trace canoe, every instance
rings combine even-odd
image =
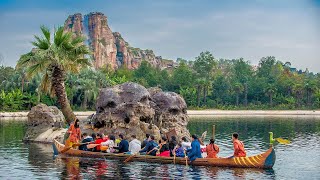
[[[188,165],[200,166],[223,167],[246,168],[254,168],[271,169],[275,162],[276,157],[273,147],[270,147],[266,152],[253,156],[247,157],[225,158],[199,158],[192,162],[188,161]],[[71,149],[63,153],[64,154],[70,156],[86,157],[95,158],[117,159],[124,160],[130,156],[126,154],[121,154],[98,152],[84,151],[75,149]],[[186,159],[177,157],[176,158],[170,157],[163,157],[144,155],[137,155],[130,161],[138,161],[154,163],[177,164],[186,165]],[[57,155],[66,147],[55,139],[53,145],[54,154]]]

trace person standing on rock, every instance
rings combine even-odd
[[[79,119],[76,119],[74,123],[70,125],[70,126],[67,132],[69,133],[69,137],[67,141],[66,140],[66,144],[69,148],[70,147],[74,144],[79,143],[79,142],[81,138],[81,131],[79,125]]]

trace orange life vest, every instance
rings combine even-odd
[[[218,158],[217,155],[219,152],[219,148],[215,143],[214,145],[210,144],[206,146],[207,158]]]
[[[244,144],[240,141],[238,140],[234,140],[233,145],[234,143],[234,157],[246,157],[246,152],[244,148]]]
[[[72,143],[76,143],[80,141],[81,136],[81,132],[80,128],[75,128],[74,124],[71,124],[69,129],[68,130],[69,134],[70,133],[69,139]]]

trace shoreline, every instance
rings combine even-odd
[[[320,110],[187,110],[188,115],[191,117],[204,117],[204,116],[208,117],[219,116],[232,117],[232,116],[236,117],[243,116],[243,117],[250,116],[261,116],[274,117],[301,116],[316,117],[320,117]],[[0,118],[7,117],[11,118],[22,117],[27,117],[28,111],[25,111],[21,112],[0,112]],[[96,112],[94,111],[74,111],[75,115],[82,118],[90,115]]]

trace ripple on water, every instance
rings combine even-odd
[[[248,155],[258,154],[268,149],[269,131],[273,131],[276,137],[281,137],[289,139],[293,142],[289,145],[276,144],[275,147],[277,158],[275,166],[272,170],[247,169],[205,167],[197,167],[168,164],[154,164],[142,162],[132,162],[125,164],[117,160],[92,159],[84,158],[65,158],[59,156],[53,160],[52,147],[47,145],[24,144],[19,140],[23,138],[23,133],[18,131],[12,131],[10,136],[4,134],[0,138],[0,179],[72,179],[76,178],[89,179],[104,179],[108,178],[117,179],[161,179],[165,178],[172,179],[263,179],[320,179],[320,154],[319,156],[320,148],[319,143],[320,135],[318,121],[309,121],[297,119],[295,120],[271,119],[241,120],[235,119],[217,119],[215,120],[190,122],[190,129],[191,133],[200,134],[213,124],[216,124],[216,142],[220,147],[220,156],[224,157],[229,156],[233,153],[233,148],[231,140],[231,133],[237,131],[240,135],[240,139],[244,142]],[[16,123],[2,125],[4,124],[0,121],[0,128],[14,126],[23,126]],[[211,136],[208,130],[207,144]],[[10,139],[6,139],[3,137],[14,137]],[[7,134],[8,131],[1,131]]]

